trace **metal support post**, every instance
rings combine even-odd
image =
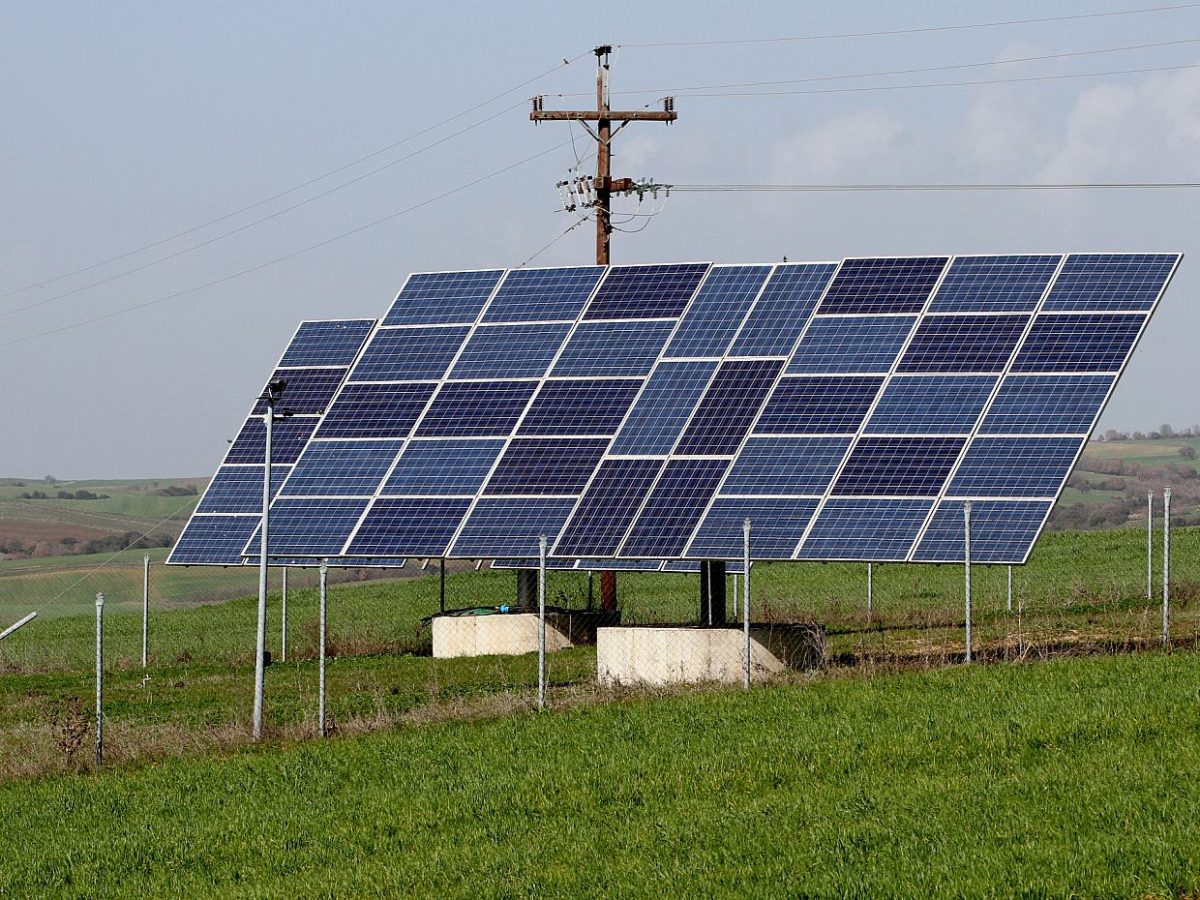
[[[965,586],[965,639],[966,643],[965,662],[970,663],[972,659],[972,607],[971,584],[971,501],[965,501],[963,506],[964,518],[964,564]]]
[[[539,537],[538,605],[539,613],[538,650],[538,710],[544,709],[546,688],[546,623],[545,612],[547,539],[544,534]]]
[[[1171,488],[1164,488],[1163,497],[1164,506],[1163,517],[1163,543],[1162,608],[1162,643],[1165,648],[1170,646],[1169,619],[1170,547],[1170,518]]]
[[[869,562],[867,564],[867,612],[868,624],[870,624],[873,613],[873,564]]]
[[[103,759],[103,716],[102,712],[103,698],[103,621],[104,597],[103,593],[97,593],[95,604],[96,615],[95,622],[95,763],[97,770],[101,767]]]
[[[142,668],[146,670],[148,663],[148,615],[149,593],[149,578],[150,558],[147,553],[143,558],[143,581],[142,614],[142,639],[141,660]]]
[[[280,654],[281,662],[286,662],[287,658],[287,648],[288,628],[287,615],[288,593],[288,567],[284,566],[282,569],[281,580],[281,647]]]
[[[260,552],[255,661],[255,686],[252,730],[254,741],[260,740],[262,736],[265,668],[267,616],[269,508],[271,497],[272,430],[274,416],[274,400],[268,395],[264,417],[264,461],[262,509],[260,528]]]
[[[1007,603],[1006,608],[1009,613],[1011,613],[1013,609],[1013,569],[1012,565],[1007,565]]]
[[[328,569],[327,562],[322,560],[319,570],[319,688],[318,715],[319,735],[325,738],[327,731],[326,700],[326,659],[327,637],[327,581]]]
[[[439,577],[440,581],[439,590],[439,608],[441,613],[445,613],[446,609],[446,580],[445,557],[440,558],[440,568]]]
[[[1153,570],[1154,566],[1153,557],[1153,500],[1154,496],[1153,491],[1148,491],[1147,496],[1147,579],[1146,594],[1147,600],[1153,600]]]
[[[743,686],[745,690],[749,690],[751,681],[751,649],[750,626],[750,596],[749,592],[750,574],[750,543],[751,521],[748,517],[743,521],[743,621],[744,636],[743,659]]]

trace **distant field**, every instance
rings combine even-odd
[[[1065,896],[1188,897],[1200,894],[1200,741],[1200,706],[1196,702],[1200,655],[1185,653],[968,668],[699,694],[671,699],[637,699],[540,715],[519,713],[491,721],[452,723],[113,771],[94,778],[58,777],[0,787],[0,815],[10,852],[0,868],[0,894],[146,895],[701,896]]]

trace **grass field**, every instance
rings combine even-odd
[[[0,786],[0,808],[9,852],[0,871],[0,893],[118,896],[224,894],[271,896],[413,893],[429,896],[874,895],[1194,896],[1200,889],[1200,752],[1199,655],[1186,654],[1084,659],[856,678],[661,699],[642,698],[539,715],[520,713],[488,721],[444,723],[367,736],[165,763],[90,777],[58,777]]]

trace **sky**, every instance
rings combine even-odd
[[[614,143],[614,174],[673,184],[791,183],[1200,181],[1200,67],[1200,33],[1200,7],[983,27],[946,27],[1154,8],[1143,0],[874,3],[546,3],[76,2],[8,3],[0,39],[0,172],[0,403],[5,411],[0,476],[95,478],[204,475],[214,470],[299,320],[381,316],[410,271],[590,263],[594,231],[563,210],[555,186],[593,146],[578,126],[528,121],[529,96],[544,94],[546,109],[592,105],[595,80],[593,46],[611,43],[613,105],[640,108],[668,93],[676,95],[677,123],[633,123]],[[848,256],[1065,251],[1182,251],[1186,257],[1099,425],[1130,430],[1200,423],[1194,368],[1200,313],[1194,299],[1200,280],[1199,190],[1177,191],[944,193],[690,193],[619,202],[612,262],[827,260]]]

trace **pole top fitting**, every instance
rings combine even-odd
[[[103,593],[97,593],[96,598],[96,607],[99,609],[103,607],[105,602]]]
[[[593,53],[598,57],[610,55],[612,51],[612,45],[601,45],[594,48]]]

